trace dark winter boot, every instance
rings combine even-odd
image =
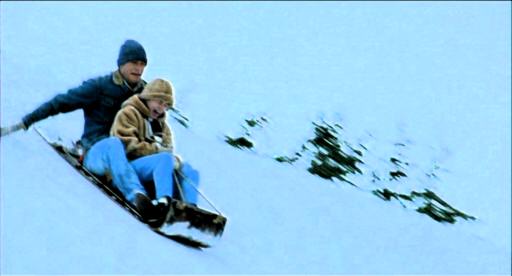
[[[172,206],[173,211],[173,215],[168,222],[170,223],[187,221],[186,206],[183,202],[173,199],[171,204]]]
[[[167,196],[165,196],[157,200],[156,211],[158,219],[155,222],[155,227],[159,227],[163,225],[165,223],[171,220],[174,215],[174,211],[171,197]]]
[[[158,218],[158,214],[156,206],[154,205],[149,197],[144,194],[140,193],[136,193],[134,201],[133,203],[135,207],[141,216],[143,221],[149,225],[153,227],[153,225],[157,222]]]

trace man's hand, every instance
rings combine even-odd
[[[14,125],[5,127],[1,127],[0,132],[0,136],[2,137],[7,135],[13,132],[15,132],[21,129],[27,130],[25,129],[27,129],[23,122],[21,122]]]

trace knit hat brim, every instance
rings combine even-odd
[[[172,84],[168,81],[161,79],[155,79],[146,85],[140,96],[141,99],[150,100],[161,100],[168,104],[170,108],[174,106],[174,88]]]
[[[171,108],[173,105],[173,101],[172,97],[164,92],[158,91],[154,92],[151,92],[149,95],[148,93],[144,94],[145,93],[140,94],[140,98],[142,99],[149,100],[161,100],[168,104]]]

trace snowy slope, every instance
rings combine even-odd
[[[15,122],[56,93],[62,92],[86,79],[113,70],[119,46],[126,38],[137,38],[146,48],[149,62],[144,78],[166,77],[176,84],[178,107],[191,121],[188,129],[169,119],[176,136],[178,153],[201,171],[202,190],[229,219],[222,240],[213,248],[198,253],[155,235],[72,170],[31,130],[2,138],[0,156],[0,273],[5,274],[96,274],[259,273],[510,274],[510,3],[382,3],[370,5],[361,3],[172,3],[162,2],[144,3],[1,3],[1,125]],[[374,161],[367,160],[366,169],[385,170],[382,160],[394,153],[393,143],[406,141],[411,148],[407,156],[420,170],[436,161],[445,169],[437,183],[407,183],[430,189],[477,220],[444,225],[394,202],[384,202],[368,191],[371,184],[365,176],[352,176],[361,189],[339,182],[326,181],[305,171],[300,165],[279,164],[270,157],[293,152],[312,134],[312,122],[323,118],[342,123],[346,140],[367,144]],[[53,117],[37,124],[50,135],[70,142],[81,134],[81,112]],[[251,116],[270,118],[264,129],[254,131],[255,150],[237,150],[223,142],[223,136],[243,133],[239,124]]]
[[[285,169],[274,170],[276,164],[227,150],[223,145],[209,145],[209,151],[222,153],[223,158],[205,158],[200,151],[189,150],[190,158],[204,172],[203,179],[212,179],[203,189],[229,217],[229,223],[221,242],[214,248],[201,253],[177,245],[153,234],[75,173],[33,134],[5,139],[2,146],[2,182],[11,184],[2,186],[2,269],[7,272],[58,274],[56,273],[165,273],[409,273],[458,273],[506,271],[507,259],[502,248],[454,227],[445,226],[382,202],[348,187],[340,188],[324,187],[312,176]],[[21,179],[19,164],[23,164],[23,171],[30,171],[30,179]],[[249,164],[233,171],[232,163]],[[25,150],[16,146],[20,143],[30,144]],[[200,143],[204,141],[187,137],[189,141]],[[34,183],[32,179],[41,179],[41,183]],[[56,172],[64,176],[54,178]],[[259,181],[246,181],[255,177]],[[367,265],[368,260],[372,260],[372,265]],[[214,168],[205,169],[215,164]]]

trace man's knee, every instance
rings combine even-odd
[[[123,148],[124,150],[124,146],[120,138],[113,136],[111,136],[103,139],[94,144],[91,148],[90,151],[96,150],[97,149],[101,151],[105,151],[105,149],[116,148]]]
[[[181,170],[185,172],[189,172],[194,170],[193,169],[189,163],[185,162],[183,162],[181,166]]]
[[[119,148],[123,148],[124,150],[124,145],[120,138],[113,136],[107,138],[105,138],[104,141],[109,147]]]
[[[87,152],[84,160],[84,164],[88,167],[92,167],[99,162],[106,163],[110,162],[107,160],[114,160],[123,159],[120,157],[125,157],[124,145],[121,140],[117,137],[109,137],[101,140],[92,146],[90,150]]]

